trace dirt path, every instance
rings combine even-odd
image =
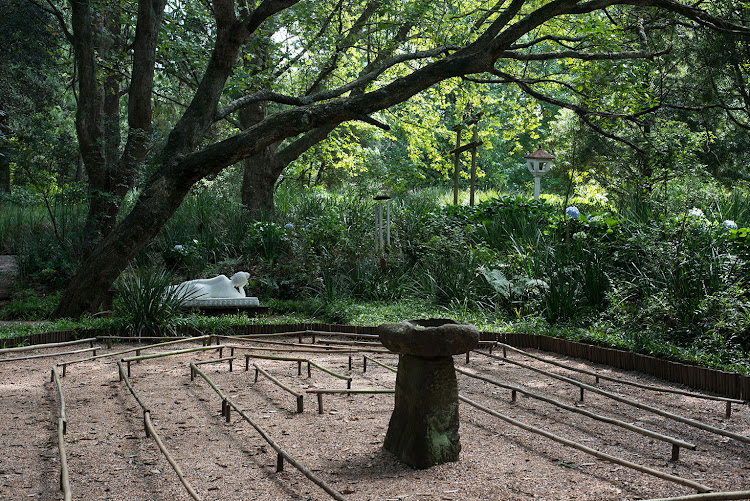
[[[203,366],[211,378],[279,443],[300,461],[352,501],[381,500],[586,500],[635,499],[692,494],[692,489],[603,461],[514,427],[464,404],[461,408],[461,461],[416,471],[402,465],[381,448],[393,403],[392,395],[325,396],[323,414],[318,414],[316,399],[306,395],[304,413],[297,415],[295,399],[262,377],[256,384],[241,360],[230,373],[226,362]],[[275,473],[276,454],[254,429],[234,414],[230,424],[220,414],[221,401],[201,378],[190,381],[188,362],[216,358],[213,352],[198,353],[150,360],[132,366],[133,387],[150,409],[155,428],[189,480],[203,500],[325,500],[331,498],[287,463],[282,473]],[[144,437],[142,411],[119,378],[114,360],[102,359],[70,366],[62,382],[66,401],[69,431],[65,438],[74,500],[185,500],[189,497],[152,439]],[[706,484],[716,490],[750,490],[750,445],[714,435],[587,393],[583,408],[607,415],[697,444],[698,451],[681,450],[680,461],[670,462],[671,446],[519,395],[512,403],[509,392],[467,377],[459,377],[459,391],[469,398],[520,421],[625,459]],[[54,425],[59,406],[55,385],[48,380],[54,359],[0,363],[0,499],[62,499],[58,488],[59,464]],[[641,390],[616,383],[603,383],[599,386],[712,425],[750,436],[750,408],[736,405],[731,419],[725,418],[723,403]],[[577,405],[578,388],[498,360],[477,356],[471,359],[469,369]],[[370,363],[364,373],[361,356],[354,358],[351,372],[346,355],[310,355],[315,360],[332,370],[352,375],[352,388],[393,387],[396,374]],[[313,368],[312,377],[298,376],[295,362],[260,361],[256,362],[296,390],[345,387],[345,383]],[[645,383],[667,385],[644,376],[593,366],[604,374]],[[511,357],[570,377],[572,373],[515,354]],[[385,363],[398,364],[395,355],[376,355]],[[465,367],[463,357],[456,357],[456,366]],[[541,354],[564,363],[566,358]]]

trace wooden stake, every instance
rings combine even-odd
[[[454,164],[454,198],[453,202],[455,206],[458,204],[459,179],[460,161],[460,152],[456,151],[455,155]],[[461,143],[461,129],[460,127],[456,129],[456,150],[460,149]]]

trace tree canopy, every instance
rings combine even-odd
[[[56,316],[75,316],[97,309],[106,290],[135,255],[164,225],[195,183],[241,161],[264,155],[274,161],[298,157],[344,122],[385,126],[389,116],[384,113],[418,95],[437,106],[428,89],[447,84],[460,92],[484,86],[510,86],[526,99],[569,110],[588,128],[639,153],[645,174],[650,169],[649,148],[642,143],[649,136],[650,116],[660,110],[705,112],[729,114],[736,125],[744,126],[747,108],[744,87],[732,83],[732,78],[744,81],[746,40],[749,33],[746,3],[741,1],[688,3],[675,0],[509,0],[460,2],[425,0],[387,2],[348,0],[313,2],[295,0],[231,1],[118,0],[114,2],[74,0],[65,5],[54,0],[32,0],[56,18],[74,50],[77,99],[76,128],[80,150],[89,178],[91,246],[82,266],[62,296]],[[716,72],[706,77],[711,90],[695,111],[678,61],[701,57],[685,38],[698,37],[707,52],[712,44],[730,44],[737,55],[725,61],[713,60]],[[133,209],[115,225],[121,201],[145,164],[150,174]],[[172,105],[177,117],[162,115],[161,105]],[[413,145],[417,149],[429,155],[427,145]],[[262,169],[259,161],[250,171]]]

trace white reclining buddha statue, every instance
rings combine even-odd
[[[200,279],[185,281],[168,289],[186,299],[183,306],[206,306],[210,307],[223,306],[259,306],[258,297],[248,297],[243,287],[248,284],[250,273],[240,271],[228,278],[224,274],[208,279]]]

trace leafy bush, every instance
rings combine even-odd
[[[135,337],[156,335],[169,332],[173,322],[177,316],[181,307],[189,297],[173,288],[168,288],[173,282],[173,276],[167,271],[141,267],[123,274],[116,284],[118,292],[115,298],[115,315],[123,319],[129,331]]]
[[[0,318],[4,320],[43,320],[48,319],[56,307],[59,300],[59,293],[47,295],[31,288],[14,292],[10,302],[2,308]]]

